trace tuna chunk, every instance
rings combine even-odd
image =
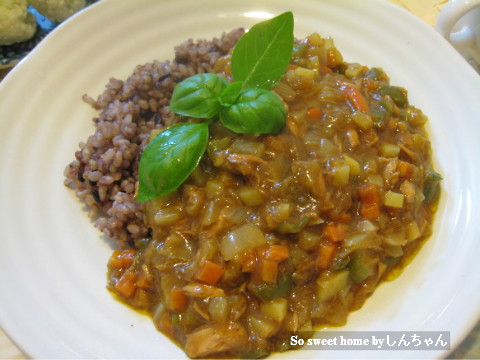
[[[203,327],[187,335],[185,350],[188,355],[193,358],[203,358],[215,354],[232,351],[234,352],[248,347],[248,335],[244,327],[237,323],[232,323],[228,324],[217,324],[210,326]]]

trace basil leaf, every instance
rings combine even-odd
[[[171,111],[184,116],[188,116],[196,118],[211,118],[217,115],[220,107],[218,98],[222,92],[228,85],[228,81],[215,74],[205,73],[195,75],[188,78],[177,84],[173,92],[169,107]]]
[[[243,83],[241,82],[234,82],[225,88],[219,98],[219,99],[221,106],[223,106],[227,107],[233,105],[237,100],[243,85]]]
[[[233,50],[231,65],[233,76],[236,81],[243,81],[243,88],[253,88],[272,89],[275,85],[282,77],[286,70],[290,62],[293,46],[294,39],[293,32],[293,15],[290,11],[266,21],[261,22],[255,25],[239,39]]]
[[[142,154],[139,165],[139,185],[137,199],[140,202],[151,200],[166,195],[175,190],[184,182],[197,166],[207,147],[209,135],[208,127],[208,123],[192,124],[194,123],[180,123],[172,126],[159,134],[147,145]]]
[[[264,89],[245,89],[241,91],[236,103],[228,107],[222,107],[220,110],[220,120],[225,127],[237,133],[265,134],[268,133],[279,133],[283,128],[285,124],[286,114],[285,106],[279,96],[272,92]]]

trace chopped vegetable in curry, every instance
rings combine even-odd
[[[343,325],[350,312],[359,308],[380,282],[414,252],[430,234],[442,177],[432,168],[430,144],[424,126],[427,120],[422,111],[409,104],[406,89],[390,85],[388,75],[380,68],[345,62],[331,39],[314,34],[295,42],[290,64],[273,90],[281,99],[286,109],[285,127],[279,134],[240,134],[227,129],[220,121],[209,124],[209,137],[205,152],[186,181],[168,194],[143,203],[144,221],[152,230],[152,236],[137,242],[134,248],[114,251],[109,263],[109,288],[130,306],[148,311],[158,329],[180,344],[190,357],[263,357],[272,352],[290,350],[289,339],[294,334],[307,334],[321,324]],[[229,83],[233,82],[230,54],[216,62],[215,72]],[[190,118],[178,117],[178,121],[194,122]]]

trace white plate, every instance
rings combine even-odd
[[[126,78],[137,64],[173,57],[173,46],[189,38],[210,38],[238,26],[250,26],[266,15],[293,9],[295,17],[295,34],[299,37],[315,32],[332,36],[346,60],[384,68],[394,84],[408,88],[411,103],[423,109],[430,119],[430,132],[437,168],[444,176],[443,191],[432,237],[399,279],[381,286],[363,308],[350,316],[346,330],[450,331],[453,349],[480,318],[480,260],[480,206],[478,157],[480,153],[480,78],[455,50],[431,28],[407,12],[385,1],[255,0],[230,1],[104,0],[73,17],[55,30],[7,76],[0,86],[0,285],[0,322],[2,327],[27,356],[42,358],[185,358],[183,352],[155,330],[151,320],[114,301],[106,289],[106,264],[111,251],[109,242],[95,229],[72,191],[63,186],[63,169],[72,159],[79,142],[93,132],[92,109],[81,101],[82,94],[98,95],[110,77]],[[313,358],[329,357],[426,358],[446,356],[442,351],[364,351],[355,353],[303,351],[286,353],[277,356]]]

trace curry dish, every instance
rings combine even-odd
[[[413,253],[431,233],[431,226],[439,191],[440,176],[433,170],[430,145],[425,128],[427,116],[409,103],[406,89],[391,85],[383,69],[345,62],[331,39],[313,34],[295,44],[290,66],[274,90],[282,99],[287,109],[286,127],[279,135],[234,134],[218,123],[212,124],[208,148],[199,165],[186,182],[171,194],[142,204],[143,220],[151,232],[124,249],[114,251],[108,265],[108,287],[129,305],[150,313],[157,328],[183,347],[189,357],[263,357],[272,352],[290,349],[289,339],[294,334],[309,335],[315,327],[325,324],[343,325],[351,311],[358,309],[381,281],[385,279]],[[230,53],[217,60],[213,71],[231,81]],[[174,122],[193,121],[176,115]],[[161,126],[150,133],[150,140],[161,130]]]

